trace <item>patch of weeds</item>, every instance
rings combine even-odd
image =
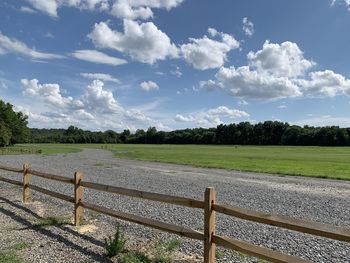
[[[34,224],[34,228],[45,228],[45,227],[61,225],[70,224],[70,220],[66,217],[68,216],[57,216],[53,217],[49,217],[40,219],[40,222],[36,224]]]
[[[125,245],[127,240],[120,225],[118,224],[117,223],[116,230],[116,231],[113,237],[109,236],[109,237],[105,239],[105,247],[108,257],[113,257],[119,254],[120,253],[125,251]]]
[[[89,212],[88,216],[90,220],[94,220],[99,218],[102,214],[98,212],[92,211],[93,210],[89,211]]]
[[[247,256],[248,258],[249,256],[243,253],[238,251],[232,250],[231,252],[233,256],[240,258],[241,261],[245,260]]]
[[[156,245],[156,249],[160,249],[167,252],[172,252],[179,248],[180,244],[181,246],[181,241],[178,239],[169,239],[171,240],[163,241],[159,241]]]
[[[118,263],[152,263],[152,261],[148,256],[141,252],[133,251],[132,251],[123,255],[119,258],[118,259]]]
[[[15,250],[22,250],[30,247],[32,245],[30,244],[25,242],[22,242],[15,244],[9,247],[8,249]]]
[[[24,261],[20,258],[17,255],[14,251],[0,251],[0,263],[24,263]]]
[[[101,167],[105,165],[102,163],[97,163],[93,165],[93,166],[97,167]]]
[[[271,262],[263,259],[258,259],[257,257],[256,262],[259,263],[269,263]]]
[[[225,255],[225,253],[223,251],[217,250],[215,252],[215,257],[219,259],[219,258],[223,258]]]
[[[152,263],[172,263],[174,261],[171,255],[163,253],[157,253],[154,257],[152,261]]]
[[[160,241],[156,244],[155,248],[155,252],[154,257],[152,262],[157,263],[170,263],[174,261],[172,253],[177,249],[178,249],[181,244],[181,241],[177,239],[169,239],[171,240],[164,241]]]

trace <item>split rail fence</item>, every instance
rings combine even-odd
[[[24,164],[22,169],[0,166],[0,170],[3,170],[23,174],[23,182],[0,176],[0,181],[5,182],[23,187],[23,202],[27,203],[31,201],[31,190],[33,190],[74,204],[74,223],[77,227],[82,222],[85,208],[108,215],[113,217],[189,238],[204,241],[204,263],[215,263],[215,257],[216,245],[241,252],[258,258],[278,263],[287,262],[296,263],[309,262],[309,261],[266,248],[228,237],[216,234],[216,212],[224,214],[242,219],[318,236],[337,240],[341,241],[350,242],[350,229],[282,216],[262,213],[216,202],[216,193],[214,188],[210,187],[205,190],[204,196],[204,200],[198,200],[187,198],[118,187],[83,181],[84,173],[75,171],[74,178],[70,178],[66,177],[42,172],[31,169],[28,164]],[[184,227],[119,211],[114,210],[101,206],[90,203],[84,201],[84,188],[154,201],[204,210],[204,233]],[[74,197],[69,196],[36,186],[30,183],[33,175],[44,178],[74,185]]]

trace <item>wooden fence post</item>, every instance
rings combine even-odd
[[[84,189],[84,187],[80,184],[83,179],[84,175],[82,172],[77,171],[74,175],[75,191],[75,205],[74,218],[74,222],[75,226],[79,226],[82,222],[84,214],[84,209],[79,203],[83,201]]]
[[[30,182],[31,184],[31,179],[32,175],[29,172],[30,165],[27,163],[26,162],[23,166],[23,203],[27,203],[31,202],[32,198],[31,197],[31,190],[29,187]]]
[[[208,187],[210,188],[206,188],[205,192],[204,215],[204,263],[215,263],[215,258],[216,246],[214,242],[213,244],[213,236],[215,233],[216,224],[215,221],[215,212],[212,208],[212,205],[215,204],[216,200],[216,193],[214,188],[212,187]]]

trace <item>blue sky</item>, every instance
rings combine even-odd
[[[65,128],[74,125],[85,129],[100,130],[146,129],[153,125],[159,130],[168,130],[191,127],[214,127],[220,123],[255,122],[269,120],[285,121],[293,124],[323,126],[332,124],[350,128],[350,83],[349,50],[350,0],[267,0],[261,1],[243,0],[63,0],[2,0],[0,4],[0,98],[11,103],[29,116],[29,127]]]

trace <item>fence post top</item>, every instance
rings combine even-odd
[[[81,179],[84,177],[84,173],[80,171],[76,171],[74,174],[74,178],[78,179],[82,178]]]
[[[205,191],[207,192],[211,192],[215,191],[215,188],[213,187],[207,187]]]
[[[28,170],[30,168],[30,164],[28,163],[24,163],[23,166],[23,170]]]

